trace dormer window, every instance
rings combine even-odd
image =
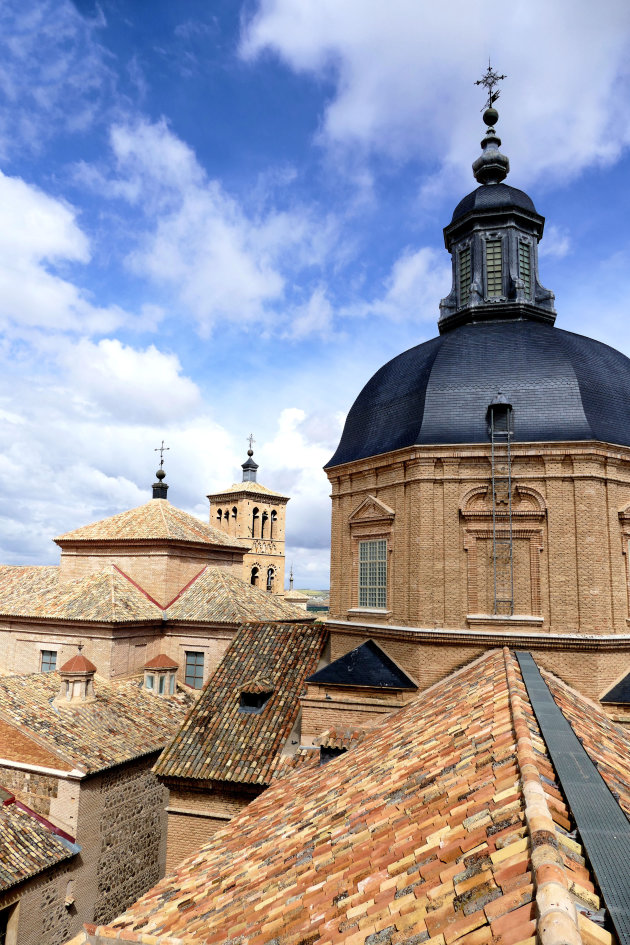
[[[240,695],[239,712],[247,714],[256,714],[260,713],[272,695],[272,691],[264,692],[256,692],[242,691]]]
[[[459,300],[462,307],[468,304],[470,299],[471,281],[471,250],[469,246],[460,250],[459,255]]]
[[[487,298],[500,298],[503,294],[503,277],[502,254],[502,240],[500,239],[490,239],[486,241],[486,292]]]
[[[523,281],[525,294],[526,298],[531,298],[532,292],[531,265],[531,245],[523,240],[519,240],[518,251],[518,266],[519,278]]]
[[[160,654],[148,662],[144,668],[144,689],[153,694],[159,696],[174,695],[176,687],[176,676],[178,668],[178,664],[165,654]]]

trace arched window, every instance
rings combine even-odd
[[[252,586],[257,586],[259,581],[259,570],[258,566],[253,566],[251,571],[251,575],[250,582]]]
[[[226,509],[224,513],[224,520],[226,524],[226,527],[229,527],[229,519],[230,515],[229,510]]]
[[[275,574],[275,570],[272,566],[267,569],[267,580],[266,589],[268,592],[272,592],[274,583]]]
[[[252,514],[252,537],[257,537],[257,529],[259,521],[260,516],[259,515],[259,511],[258,507],[254,507]]]
[[[232,509],[232,518],[235,523],[236,523],[237,517],[237,511],[238,511],[236,506],[235,505]]]
[[[222,523],[222,510],[219,509],[217,512],[217,519],[220,526]]]
[[[271,512],[270,535],[271,540],[275,537],[277,521],[277,513],[275,510]]]
[[[261,526],[261,538],[265,538],[266,527],[268,522],[268,514],[265,510],[262,515]]]

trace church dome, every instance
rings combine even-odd
[[[339,446],[327,466],[333,466],[419,444],[453,444],[489,442],[487,408],[500,390],[513,408],[513,442],[603,441],[630,447],[630,359],[614,349],[597,341],[534,320],[494,321],[464,324],[404,352],[383,366],[364,387],[350,410]]]
[[[482,185],[464,197],[457,205],[453,213],[451,223],[455,222],[470,212],[477,211],[490,211],[500,208],[518,208],[536,214],[536,210],[532,199],[523,191],[503,183],[499,183],[493,186]]]
[[[453,282],[449,295],[440,302],[439,336],[402,353],[379,370],[365,386],[349,412],[340,443],[327,467],[331,467],[415,445],[481,443],[489,442],[488,408],[499,393],[512,408],[512,442],[600,441],[630,447],[630,360],[618,351],[586,337],[555,328],[554,294],[539,282],[538,246],[545,223],[527,194],[502,182],[509,171],[509,160],[499,149],[501,143],[493,126],[489,127],[481,143],[482,153],[473,164],[474,175],[481,185],[461,200],[443,234],[452,259]],[[489,106],[483,117],[487,126],[497,121],[498,111]],[[490,68],[486,78],[491,86],[499,77]]]

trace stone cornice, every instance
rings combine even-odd
[[[331,618],[324,622],[329,630],[342,630],[346,633],[363,636],[367,635],[376,639],[380,637],[425,643],[461,644],[465,643],[477,645],[484,644],[490,647],[500,646],[587,650],[624,648],[630,650],[630,634],[605,634],[599,635],[563,634],[529,631],[525,632],[517,627],[512,631],[506,628],[495,631],[483,630],[405,627],[400,625],[360,623]]]

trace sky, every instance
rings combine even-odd
[[[292,497],[287,510],[287,564],[293,564],[296,587],[328,588],[330,528],[329,483],[322,469],[336,448],[349,407],[372,374],[395,354],[435,336],[439,301],[450,289],[450,262],[441,233],[459,199],[476,186],[470,165],[480,152],[484,92],[474,84],[489,63],[507,76],[502,84],[497,128],[512,167],[507,183],[527,190],[547,222],[540,248],[541,281],[556,293],[557,326],[598,338],[630,355],[630,4],[625,0],[514,0],[510,4],[388,0],[3,0],[0,11],[0,562],[16,564],[57,563],[56,535],[148,500],[163,439],[170,501],[206,520],[209,494],[239,480],[251,432],[262,484]]]

